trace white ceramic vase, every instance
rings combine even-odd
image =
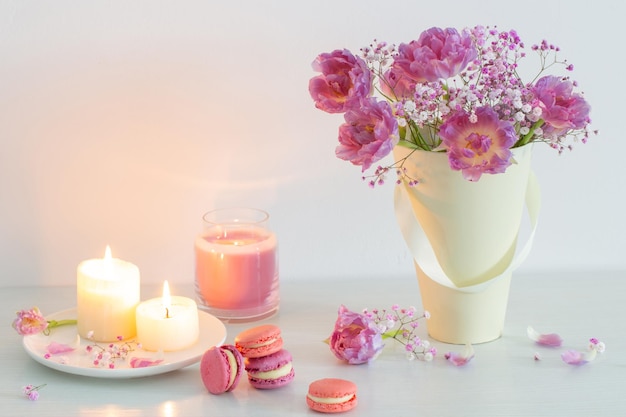
[[[530,168],[532,145],[513,149],[514,163],[502,174],[483,174],[477,182],[466,181],[460,172],[450,169],[446,153],[419,151],[396,147],[394,154],[396,161],[409,155],[404,167],[408,176],[420,182],[411,188],[405,183],[398,185],[395,191],[395,206],[398,223],[414,260],[424,309],[430,311],[431,317],[427,324],[429,334],[433,338],[443,342],[459,344],[488,342],[502,336],[512,272],[524,259],[530,250],[536,227],[540,201],[538,186]],[[519,251],[518,238],[525,205],[528,210],[531,230],[525,245]]]

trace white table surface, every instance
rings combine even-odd
[[[359,406],[345,415],[365,416],[624,416],[626,411],[626,271],[607,272],[550,273],[514,275],[504,336],[493,342],[475,346],[476,358],[464,367],[455,367],[443,359],[443,353],[461,347],[433,342],[441,354],[432,362],[407,361],[398,343],[388,341],[385,350],[372,364],[355,366],[339,363],[322,341],[331,334],[339,305],[343,304],[354,310],[389,307],[393,304],[421,306],[415,277],[366,279],[357,282],[342,279],[281,283],[281,309],[279,314],[267,320],[250,324],[227,325],[227,343],[231,343],[238,332],[253,325],[270,322],[282,327],[285,346],[293,355],[296,378],[290,385],[276,390],[262,391],[251,388],[245,377],[233,392],[218,396],[208,394],[200,380],[198,364],[163,375],[129,379],[102,379],[71,375],[47,368],[31,359],[23,349],[21,337],[10,327],[16,311],[37,306],[46,314],[74,307],[76,290],[71,287],[28,288],[14,287],[0,289],[1,334],[0,357],[0,416],[274,416],[319,415],[307,408],[305,400],[308,384],[317,378],[338,377],[353,380],[358,385]],[[607,350],[593,362],[577,367],[563,363],[559,354],[566,349],[584,349],[590,336],[606,342]],[[526,337],[526,328],[530,323],[540,332],[558,332],[564,339],[563,349],[538,348]],[[25,384],[48,384],[41,390],[39,401],[29,401],[20,390]],[[157,296],[160,288],[142,287],[142,300]],[[193,296],[191,286],[174,288],[178,295]],[[539,352],[543,360],[533,360],[534,353]],[[421,337],[427,337],[423,328]]]

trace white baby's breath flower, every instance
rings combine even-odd
[[[405,111],[409,113],[415,111],[416,107],[416,106],[415,102],[411,100],[407,100],[404,104],[404,106],[403,107]]]
[[[442,116],[444,116],[450,113],[451,110],[450,109],[445,103],[439,103],[438,107],[438,111],[440,112]]]

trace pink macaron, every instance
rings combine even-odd
[[[292,362],[292,356],[285,348],[278,351],[265,357],[253,358],[245,358],[245,368],[248,374],[248,380],[253,387],[259,389],[272,389],[281,387],[291,382],[294,378],[295,374]]]
[[[357,404],[357,395],[356,397],[357,387],[353,382],[347,380],[334,378],[327,378],[313,381],[309,387],[306,399],[307,404],[312,410],[324,413],[335,413],[344,412],[353,409]]]
[[[247,329],[238,334],[235,339],[235,346],[245,358],[256,358],[270,355],[281,350],[283,345],[283,340],[281,336],[281,331],[279,327],[271,324],[266,324]]]
[[[234,389],[238,384],[243,368],[243,359],[239,351],[232,345],[225,345],[218,347],[213,347],[207,350],[202,356],[200,366],[200,372],[202,381],[209,392],[213,394],[220,394]]]

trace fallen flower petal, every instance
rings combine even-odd
[[[80,346],[81,340],[79,335],[77,335],[73,345],[64,344],[53,341],[47,345],[46,350],[46,355],[44,355],[47,359],[51,355],[53,355],[72,352]]]
[[[593,350],[587,353],[586,354],[575,350],[568,350],[561,355],[562,360],[566,363],[572,365],[583,365],[589,362],[594,359],[597,351]]]
[[[54,355],[59,354],[71,352],[75,350],[75,348],[66,344],[63,344],[53,341],[46,348],[47,353]]]
[[[158,365],[159,364],[163,362],[163,360],[162,359],[154,360],[147,358],[132,357],[129,361],[131,368],[140,368]]]
[[[560,347],[562,343],[562,339],[559,335],[555,333],[547,334],[541,334],[536,331],[529,325],[527,329],[527,334],[529,338],[535,342],[540,345],[552,347]]]
[[[590,338],[589,350],[585,353],[573,350],[569,350],[561,355],[563,361],[571,365],[582,365],[592,361],[595,359],[598,353],[602,353],[605,351],[606,347],[604,343],[595,338]]]
[[[456,366],[461,366],[465,365],[473,359],[475,354],[473,348],[471,344],[467,344],[464,349],[462,353],[452,352],[447,352],[444,356],[447,360]]]

